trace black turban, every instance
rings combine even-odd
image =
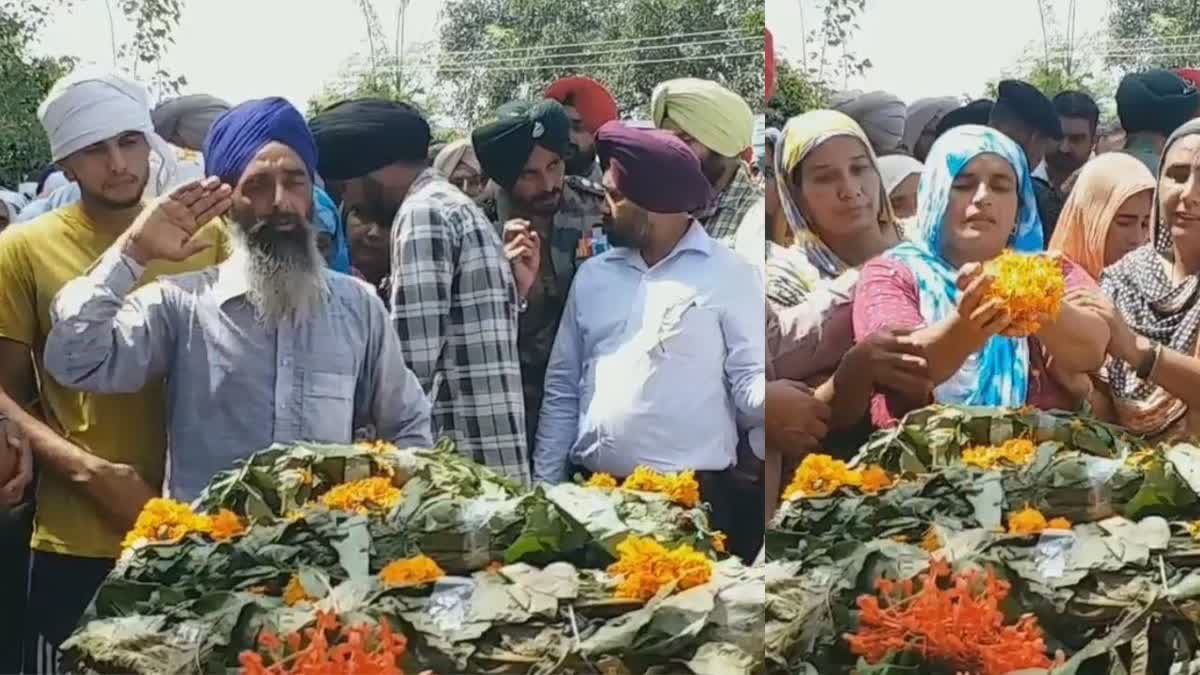
[[[980,99],[946,113],[936,127],[936,135],[939,136],[956,127],[970,124],[986,126],[989,122],[993,101],[986,99]]]
[[[570,141],[570,122],[563,107],[556,101],[546,100],[535,104],[520,102],[507,104],[498,110],[496,120],[478,128],[472,134],[472,144],[484,173],[506,190],[511,190],[520,176],[528,159],[537,144],[561,157],[565,155]]]
[[[1152,132],[1168,136],[1194,116],[1200,106],[1200,94],[1195,87],[1175,73],[1167,70],[1151,70],[1146,72],[1126,75],[1121,81],[1116,94],[1118,114],[1122,127],[1127,133]]]
[[[430,126],[417,109],[407,104],[380,99],[360,99],[336,104],[316,115],[309,124],[318,146],[320,176],[327,180],[347,180],[363,176],[395,162],[426,162],[431,135]]]
[[[700,162],[688,145],[669,132],[629,127],[613,120],[601,126],[596,135],[596,147],[600,162],[613,186],[641,208],[656,213],[689,213],[704,208],[712,199],[711,187],[701,168]]]
[[[1029,127],[1038,131],[1042,136],[1053,139],[1061,139],[1063,135],[1061,122],[1052,102],[1044,94],[1031,84],[1017,80],[1004,80],[998,84],[998,96],[994,106],[1004,109],[1022,121]]]

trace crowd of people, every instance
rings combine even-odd
[[[56,83],[38,109],[54,162],[29,196],[5,191],[0,256],[0,672],[55,673],[62,645],[120,554],[120,542],[147,500],[159,496],[192,501],[214,473],[276,442],[386,440],[403,447],[424,447],[449,436],[462,454],[522,484],[562,482],[602,472],[621,479],[642,465],[664,472],[694,471],[717,527],[729,533],[730,550],[750,560],[762,545],[765,380],[763,333],[761,251],[747,259],[735,249],[765,192],[749,163],[755,115],[744,99],[715,82],[687,78],[663,82],[651,92],[651,123],[620,120],[617,102],[601,84],[580,76],[554,82],[539,100],[506,103],[467,136],[444,145],[432,143],[430,121],[413,105],[373,98],[342,101],[307,119],[285,99],[268,97],[232,105],[207,95],[186,96],[153,106],[144,87],[119,73],[82,69]]]
[[[772,162],[766,173],[767,407],[767,512],[774,510],[785,475],[810,451],[846,453],[860,446],[870,431],[894,425],[906,413],[930,403],[1085,410],[1155,441],[1194,436],[1200,431],[1200,97],[1200,71],[1159,69],[1124,75],[1115,96],[1120,130],[1103,129],[1097,102],[1085,92],[1066,91],[1049,98],[1028,82],[1001,81],[995,100],[922,99],[909,104],[886,92],[851,92],[835,97],[829,109],[807,112],[766,133]],[[1060,313],[1039,316],[1030,335],[988,291],[996,278],[986,265],[1006,251],[1052,254],[1062,267],[1067,287]]]

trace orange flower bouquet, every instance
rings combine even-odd
[[[400,665],[408,647],[404,636],[393,632],[388,621],[383,619],[377,626],[365,624],[352,628],[341,626],[335,614],[318,612],[315,626],[292,633],[283,638],[265,630],[258,635],[259,651],[245,651],[239,657],[242,675],[405,675]]]
[[[1030,255],[1018,253],[1008,250],[988,263],[985,270],[995,278],[985,298],[989,300],[997,299],[1002,302],[1010,314],[1012,331],[1025,336],[1035,334],[1040,330],[1042,321],[1056,319],[1061,309],[1061,303],[1066,291],[1066,281],[1061,259],[1046,255]]]

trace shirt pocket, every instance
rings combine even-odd
[[[354,429],[354,406],[357,381],[356,375],[350,373],[319,371],[314,370],[306,372],[302,390],[304,399],[302,408],[304,416],[305,438],[310,441],[332,443],[346,443],[352,441]]]

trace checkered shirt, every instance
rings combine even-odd
[[[525,412],[517,343],[518,327],[518,300],[514,280],[497,231],[477,205],[430,168],[416,178],[398,213],[392,231],[391,313],[403,347],[405,359],[431,399],[433,434],[453,437],[461,454],[528,485],[530,476],[525,428]]]
[[[704,227],[709,236],[732,248],[737,231],[745,215],[764,194],[764,188],[755,182],[746,165],[741,163],[729,185],[718,196],[714,204],[701,211],[694,214]]]

